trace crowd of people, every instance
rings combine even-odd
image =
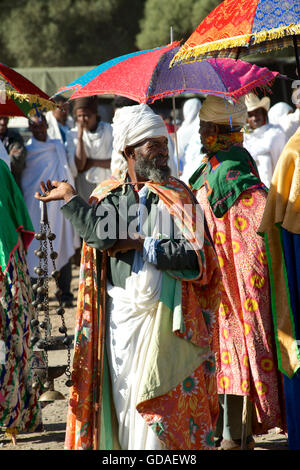
[[[42,416],[38,400],[39,390],[32,387],[33,350],[29,342],[32,328],[37,241],[34,237],[40,226],[40,203],[47,202],[50,227],[55,234],[54,249],[58,254],[57,265],[61,302],[66,309],[75,305],[71,286],[73,265],[81,257],[75,329],[75,345],[65,444],[66,449],[178,450],[254,449],[256,436],[275,428],[288,436],[290,449],[300,449],[299,408],[298,400],[300,353],[298,349],[299,263],[297,259],[300,232],[299,213],[300,192],[299,185],[299,108],[280,102],[270,108],[270,100],[251,93],[234,105],[216,96],[187,99],[182,109],[183,121],[174,128],[157,109],[120,97],[114,100],[112,123],[101,119],[97,97],[79,98],[71,104],[62,96],[56,96],[57,110],[29,118],[30,139],[26,141],[8,126],[8,117],[0,117],[0,214],[5,223],[0,225],[0,427],[16,442],[18,432],[42,430]]]

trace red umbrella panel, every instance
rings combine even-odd
[[[0,115],[5,116],[28,116],[37,114],[52,110],[57,107],[55,103],[49,96],[30,81],[20,74],[11,68],[5,65],[0,63]]]

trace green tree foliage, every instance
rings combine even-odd
[[[135,50],[135,37],[139,28],[138,21],[143,13],[144,0],[131,0],[129,10],[127,0],[22,0],[14,2],[14,8],[9,9],[2,19],[2,31],[5,31],[5,52],[9,60],[8,65],[15,67],[63,66],[95,65],[118,55]]]
[[[173,28],[173,40],[185,41],[199,24],[217,5],[221,3],[221,0],[146,0],[143,19],[140,22],[140,31],[137,37],[137,46],[141,49],[160,46],[170,42],[170,29]]]
[[[0,58],[0,62],[9,65],[13,59],[7,48],[6,33],[5,23],[13,8],[21,6],[25,2],[22,0],[16,0],[13,2],[10,0],[0,0],[0,49],[1,53]]]

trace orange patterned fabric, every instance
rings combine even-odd
[[[98,326],[96,251],[83,243],[76,321],[74,361],[72,377],[74,384],[71,390],[67,421],[65,448],[70,450],[89,449],[95,448],[96,413],[97,391],[97,352],[99,347]],[[157,433],[162,442],[170,449],[213,449],[213,433],[218,415],[218,401],[215,372],[215,360],[211,357],[198,368],[191,377],[187,377],[182,383],[165,395],[139,404],[138,409],[146,421]],[[197,281],[182,281],[182,310],[186,325],[186,334],[182,337],[202,346],[212,344],[215,317],[220,301],[220,272],[215,252],[206,237],[203,248],[203,254],[199,256],[205,268]],[[183,202],[191,204],[191,195],[187,188],[175,179],[165,191],[163,186],[148,183],[153,190],[163,197],[168,207],[179,217],[183,216],[181,210]],[[116,180],[112,180],[110,185],[108,181],[99,186],[93,194],[91,199],[100,201],[113,189],[118,186]],[[192,212],[191,218],[183,218],[187,233],[194,226],[196,213]],[[125,181],[118,181],[120,186]],[[179,186],[182,190],[178,191]]]
[[[250,34],[251,35],[252,29],[252,25],[258,2],[258,0],[241,0],[238,2],[235,0],[226,0],[218,6],[202,21],[183,46],[181,50],[184,51],[189,48],[202,45],[208,42]]]
[[[96,425],[95,421],[96,417],[94,409],[96,396],[95,397],[96,376],[97,372],[96,367],[97,362],[98,334],[97,289],[97,283],[96,260],[95,251],[89,247],[83,242],[77,308],[75,327],[75,340],[73,364],[72,379],[74,383],[71,389],[67,417],[65,448],[69,450],[84,450],[93,448],[94,430]]]
[[[167,394],[140,404],[137,408],[145,420],[153,429],[168,450],[210,450],[214,449],[214,432],[219,412],[218,397],[216,393],[215,363],[213,359],[211,361],[207,361],[198,368],[195,372]]]

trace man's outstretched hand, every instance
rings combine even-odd
[[[46,184],[43,180],[40,184],[42,194],[35,192],[35,198],[41,201],[46,202],[54,201],[59,200],[65,200],[67,203],[73,196],[77,194],[75,190],[69,183],[62,181],[52,181],[48,180]]]

